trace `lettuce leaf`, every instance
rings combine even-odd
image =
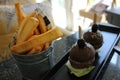
[[[87,68],[81,69],[76,69],[72,67],[69,61],[66,63],[66,65],[70,71],[70,73],[75,75],[75,76],[79,77],[83,76],[87,74],[93,69],[94,69],[95,66],[91,66]]]

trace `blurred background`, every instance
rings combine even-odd
[[[82,24],[83,18],[84,17],[80,15],[79,11],[82,9],[86,8],[87,4],[87,2],[88,0],[48,0],[46,1],[49,1],[51,3],[53,11],[52,9],[52,12],[55,24],[63,28],[64,29],[66,29],[70,31],[76,31],[79,24],[80,25],[84,28],[83,29],[87,27],[92,21],[93,20],[87,19],[86,23],[87,24],[83,26]],[[88,1],[90,1],[90,6],[89,6],[90,8],[94,5],[100,2],[101,1],[105,4],[109,6],[110,8],[112,5],[112,1],[115,1],[113,0],[90,0]],[[120,0],[116,0],[116,6],[119,6],[120,4]],[[41,0],[36,0],[37,3],[45,1],[47,0]]]

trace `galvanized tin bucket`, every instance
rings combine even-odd
[[[44,51],[31,55],[20,55],[13,53],[12,54],[16,61],[16,63],[18,66],[20,70],[24,77],[24,78],[32,80],[40,80],[46,72],[50,70],[50,69],[53,65],[53,58],[52,57],[53,53],[52,55],[53,48],[52,44],[49,48]]]

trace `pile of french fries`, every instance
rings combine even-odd
[[[16,14],[19,26],[18,32],[16,37],[16,41],[15,45],[12,45],[10,49],[11,49],[12,52],[19,54],[25,54],[29,55],[37,53],[46,49],[51,45],[52,41],[58,38],[63,36],[63,34],[59,28],[57,27],[51,28],[50,25],[46,25],[44,20],[43,17],[44,16],[41,16],[38,12],[34,11],[28,15],[27,15],[22,11],[20,3],[15,3],[15,6]]]

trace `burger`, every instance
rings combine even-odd
[[[84,33],[83,36],[83,38],[84,40],[92,45],[93,45],[94,49],[95,47],[96,52],[100,49],[103,44],[103,36],[100,31],[99,29],[98,31],[99,25],[97,24],[93,24],[92,28]]]
[[[94,47],[90,44],[86,42],[82,39],[80,39],[76,42],[78,43],[76,44],[72,47],[68,58],[68,62],[66,64],[68,68],[70,73],[75,75],[76,77],[80,77],[85,75],[92,71],[94,69],[94,65],[93,64],[95,60],[95,51]]]

